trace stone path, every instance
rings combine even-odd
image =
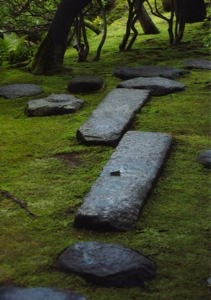
[[[153,279],[155,276],[156,268],[153,262],[151,262],[148,258],[133,250],[116,244],[92,242],[82,242],[73,245],[64,250],[64,252],[58,257],[56,266],[61,271],[73,273],[80,275],[89,281],[95,284],[98,284],[109,287],[115,286],[116,287],[130,287],[141,286],[147,280]]]
[[[129,67],[122,67],[114,69],[113,74],[113,75],[122,79],[125,80],[131,79],[139,77],[163,77],[167,78],[172,79],[182,76],[190,72],[184,69],[174,68],[166,66],[159,66],[145,65],[147,66]]]
[[[133,119],[136,112],[138,112],[148,100],[150,95],[150,91],[144,90],[114,89],[108,94],[97,108],[93,112],[89,119],[78,129],[77,134],[77,139],[87,144],[97,144],[116,145],[122,136]]]
[[[0,300],[86,300],[86,298],[79,294],[70,291],[66,291],[53,288],[40,287],[32,288],[25,288],[13,287],[7,286],[9,287],[0,287]]]
[[[124,136],[108,162],[105,166],[100,176],[92,187],[85,199],[83,204],[78,210],[76,214],[74,223],[75,227],[83,227],[98,230],[124,230],[131,229],[135,224],[139,217],[140,211],[144,204],[147,196],[151,189],[164,163],[170,148],[172,140],[170,135],[159,133],[129,131]]]
[[[60,115],[65,114],[72,113],[78,110],[83,106],[84,102],[83,100],[77,98],[72,95],[62,94],[53,94],[45,98],[34,100],[30,100],[27,105],[26,110],[26,114],[29,116],[41,116]]]
[[[114,75],[124,79],[134,78],[118,84],[118,88],[111,91],[83,125],[77,130],[77,138],[81,141],[88,144],[98,144],[115,145],[122,139],[94,185],[93,185],[76,214],[74,222],[74,227],[101,230],[118,230],[123,231],[133,228],[140,215],[141,210],[166,160],[173,139],[169,134],[147,132],[129,131],[123,136],[135,115],[149,99],[151,94],[156,96],[163,95],[184,90],[185,86],[181,83],[161,77],[174,78],[184,74],[188,71],[166,67],[143,66],[135,68],[119,68],[114,71]],[[56,262],[56,267],[61,271],[74,273],[80,275],[93,283],[105,286],[126,287],[140,287],[145,281],[155,278],[156,268],[153,262],[136,251],[116,244],[92,242],[82,242],[69,247],[60,254]],[[69,291],[40,287],[27,289],[15,287],[0,287],[0,300],[86,300],[83,296]],[[74,96],[61,94],[62,95],[51,95],[46,98],[29,101],[26,111],[29,116],[40,116],[73,112],[83,106],[83,100],[75,98]],[[79,93],[95,91],[103,87],[104,83],[101,78],[83,76],[74,78],[68,85],[69,91]],[[36,95],[42,92],[41,88],[35,85],[20,85],[0,86],[0,96],[7,98]],[[198,156],[198,161],[210,169],[210,149]],[[201,67],[206,68],[207,62],[195,61],[187,63],[187,67]]]
[[[10,84],[12,85],[8,85],[0,86],[0,97],[3,97],[8,99],[12,98],[16,98],[26,96],[32,96],[37,95],[43,92],[42,88],[34,84]]]
[[[160,96],[165,95],[176,92],[182,91],[185,89],[185,85],[176,81],[170,79],[159,77],[151,77],[147,78],[143,77],[127,80],[122,82],[117,85],[118,88],[137,89],[145,89],[150,90],[153,96]]]

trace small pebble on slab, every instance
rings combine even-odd
[[[127,67],[121,67],[117,68],[113,71],[113,75],[122,79],[125,80],[131,79],[139,77],[162,77],[172,79],[182,76],[190,72],[184,69],[180,69],[172,67],[164,66],[159,66],[145,65],[147,66]]]
[[[72,95],[62,94],[53,94],[45,98],[34,100],[30,100],[26,108],[26,114],[29,116],[41,116],[60,115],[65,114],[72,113],[78,110],[83,106],[84,102],[83,100],[77,98]]]
[[[130,287],[141,286],[147,280],[153,279],[155,277],[156,269],[154,263],[147,258],[136,251],[117,244],[93,242],[82,242],[73,245],[64,250],[64,252],[58,257],[56,265],[60,271],[74,273],[83,277],[87,280],[95,284],[110,287],[114,286],[117,287]]]
[[[138,89],[146,89],[150,90],[153,96],[160,96],[181,91],[185,90],[185,85],[176,81],[170,79],[159,77],[150,77],[146,78],[144,77],[140,77],[138,78],[127,80],[122,82],[117,85],[117,88]]]
[[[74,78],[69,82],[68,87],[68,91],[74,93],[87,93],[96,91],[104,87],[104,82],[102,78],[98,76],[90,75],[84,75],[82,76],[78,76]]]
[[[78,210],[75,217],[74,226],[97,230],[127,230],[133,228],[140,215],[141,210],[149,193],[152,189],[154,184],[167,157],[172,141],[172,137],[168,134],[148,132],[129,131],[125,134],[108,162],[105,166],[101,174],[85,198],[84,202]]]
[[[1,287],[0,290],[0,300],[86,300],[86,298],[79,294],[69,291],[62,290],[54,288],[39,287],[31,288],[30,288],[8,287],[10,286],[6,287]]]
[[[0,97],[3,97],[8,99],[21,97],[26,96],[34,96],[39,94],[43,92],[42,88],[34,84],[12,84],[8,85],[0,86]]]
[[[211,62],[210,60],[200,59],[190,59],[185,62],[185,67],[188,69],[194,69],[194,68],[198,69],[211,70]]]
[[[116,145],[131,123],[134,117],[136,112],[140,111],[150,97],[150,91],[146,90],[142,90],[118,89],[114,89],[108,94],[97,108],[93,112],[87,121],[78,129],[77,134],[77,139],[82,142],[86,144],[97,144]]]

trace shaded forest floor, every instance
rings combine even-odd
[[[201,150],[210,149],[210,92],[208,85],[211,80],[209,71],[193,70],[187,75],[177,80],[187,85],[185,92],[152,99],[136,117],[132,128],[136,130],[163,132],[173,134],[174,143],[170,156],[160,177],[145,206],[135,229],[125,233],[102,233],[76,229],[72,227],[75,213],[113,151],[109,146],[84,146],[77,142],[75,134],[79,126],[85,122],[91,113],[111,89],[115,88],[119,80],[112,76],[112,70],[116,67],[124,65],[134,66],[152,64],[182,67],[185,59],[194,58],[210,59],[209,30],[206,24],[199,23],[187,26],[183,43],[177,47],[169,47],[166,26],[158,19],[157,24],[162,33],[153,36],[139,35],[132,51],[119,54],[118,47],[123,35],[125,18],[121,18],[111,25],[108,30],[108,37],[99,62],[77,63],[77,53],[72,49],[67,50],[64,64],[72,69],[61,74],[50,76],[35,76],[23,70],[12,69],[5,66],[0,68],[0,84],[17,83],[36,83],[44,88],[43,96],[53,93],[66,93],[68,82],[74,75],[89,74],[98,74],[104,79],[106,84],[104,89],[95,93],[79,95],[85,102],[83,109],[76,113],[60,116],[27,118],[24,111],[29,98],[25,97],[9,100],[0,98],[0,189],[8,191],[17,197],[27,202],[29,210],[36,216],[33,220],[25,211],[9,199],[0,198],[0,286],[9,285],[16,285],[24,287],[47,286],[70,289],[80,292],[92,300],[187,299],[195,300],[202,299],[209,299],[210,294],[207,285],[207,278],[211,276],[209,267],[211,246],[209,242],[210,232],[210,171],[198,164],[196,160]],[[137,250],[152,259],[157,265],[157,277],[143,288],[120,289],[114,288],[103,288],[88,284],[85,280],[75,275],[68,275],[57,271],[54,266],[57,255],[66,247],[77,241],[98,241],[119,243]],[[100,36],[92,36],[90,45],[93,56],[99,40]]]

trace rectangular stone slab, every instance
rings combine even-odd
[[[172,137],[168,134],[148,132],[128,131],[124,136],[108,162],[105,166],[101,174],[85,198],[84,202],[77,212],[74,223],[74,227],[81,227],[99,230],[127,230],[132,228],[138,219],[142,208],[148,194],[151,190],[167,157],[172,141]]]
[[[133,119],[136,112],[140,111],[150,96],[150,90],[142,90],[120,89],[113,89],[104,99],[101,103],[93,112],[90,117],[77,131],[77,139],[82,142],[86,144],[97,144],[116,145],[119,141]]]

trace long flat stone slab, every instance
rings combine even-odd
[[[84,202],[78,210],[75,217],[74,226],[94,229],[99,230],[127,230],[133,228],[139,217],[140,212],[166,159],[172,142],[172,138],[169,134],[146,132],[128,131],[124,136],[108,162],[105,166],[101,174],[85,198]]]
[[[140,89],[146,89],[150,90],[153,96],[160,96],[165,95],[176,92],[182,91],[185,89],[185,85],[179,82],[170,79],[159,77],[147,77],[149,78],[142,77],[138,77],[140,78],[136,78],[128,80],[122,82],[117,85],[117,88]]]
[[[8,85],[0,86],[0,97],[3,97],[8,99],[12,98],[16,98],[26,96],[32,96],[37,95],[43,92],[42,88],[37,85],[33,84],[10,84]]]
[[[26,108],[26,114],[29,116],[41,116],[60,115],[65,114],[72,113],[78,110],[83,106],[84,102],[83,100],[77,98],[72,95],[62,94],[52,94],[45,98],[40,99],[32,100],[29,101]]]
[[[177,68],[165,66],[161,66],[145,65],[146,66],[128,67],[121,67],[114,69],[113,74],[113,75],[122,79],[125,80],[131,79],[139,77],[162,77],[172,79],[182,76],[190,72],[184,69]]]
[[[136,112],[138,112],[144,105],[150,97],[150,90],[142,90],[118,89],[114,89],[108,94],[97,108],[93,112],[89,118],[77,131],[77,139],[82,142],[86,144],[97,144],[116,145],[123,135],[133,119]]]

